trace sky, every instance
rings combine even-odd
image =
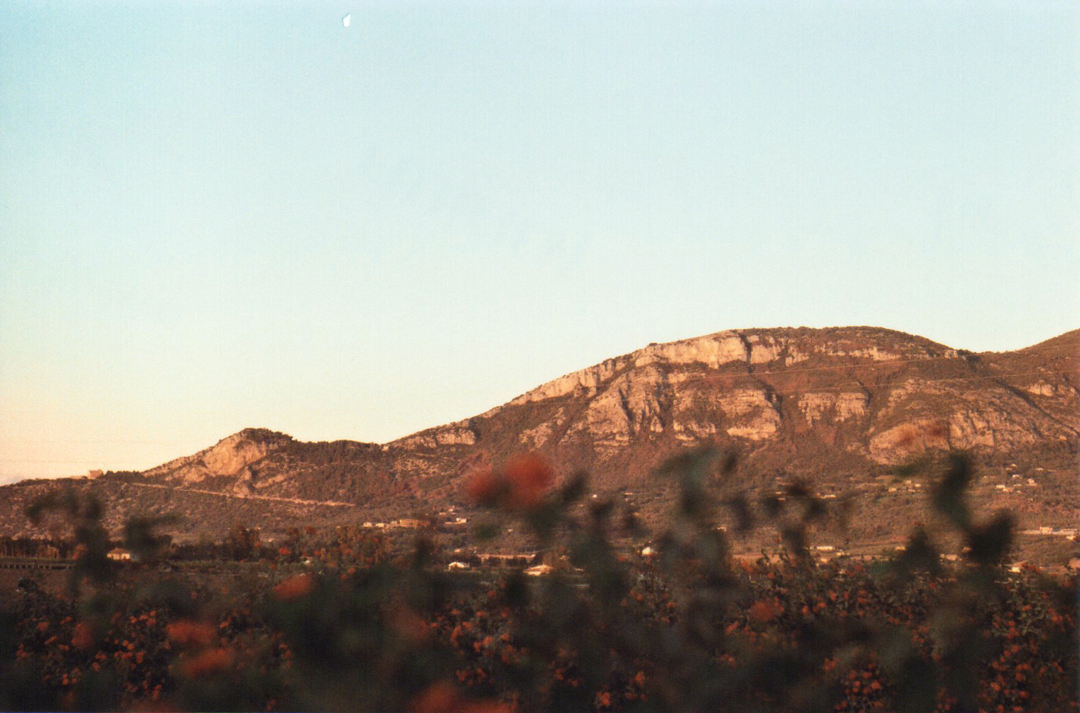
[[[876,325],[975,351],[1021,348],[1080,327],[1080,6],[1073,2],[745,1],[709,2],[329,1],[323,2],[12,2],[0,3],[0,480],[148,467],[200,450],[245,427],[268,427],[304,440],[384,441],[485,411],[553,378],[646,345],[739,327]]]

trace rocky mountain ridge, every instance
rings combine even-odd
[[[748,451],[811,439],[879,464],[893,464],[925,449],[1010,450],[1038,443],[1075,441],[1080,426],[1077,371],[1078,331],[1018,352],[976,355],[891,330],[861,327],[819,330],[793,329],[727,331],[683,341],[652,345],[553,380],[475,418],[408,437],[390,446],[475,444],[498,439],[507,430],[500,421],[519,423],[514,447],[566,452],[578,440],[603,455],[642,441],[668,441],[685,446],[718,441]]]
[[[128,478],[181,491],[214,491],[239,499],[256,495],[288,501],[354,503],[358,510],[408,511],[462,505],[461,483],[471,469],[523,450],[538,450],[552,461],[562,478],[579,469],[591,471],[596,488],[610,491],[647,488],[651,471],[660,460],[688,447],[711,443],[740,455],[742,480],[764,484],[793,474],[821,483],[861,482],[919,454],[954,449],[968,450],[994,460],[1043,454],[1064,464],[1075,457],[1080,429],[1080,329],[1015,352],[975,354],[895,331],[866,326],[824,329],[797,328],[732,330],[643,348],[557,378],[473,418],[426,430],[383,445],[348,441],[308,444],[266,429],[245,429],[194,455],[182,457]],[[190,520],[201,517],[197,506],[191,506]],[[4,525],[16,514],[0,513]]]

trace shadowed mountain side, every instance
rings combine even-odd
[[[664,490],[648,475],[660,460],[686,447],[712,443],[740,454],[739,483],[766,486],[790,475],[806,477],[818,485],[839,488],[869,481],[894,465],[929,451],[968,449],[988,462],[1041,456],[1064,464],[1076,455],[1080,422],[1080,329],[1016,352],[975,354],[895,331],[870,327],[737,330],[647,347],[555,379],[477,417],[426,430],[384,445],[346,441],[306,443],[266,429],[245,429],[196,454],[176,459],[140,474],[108,475],[86,484],[106,492],[114,509],[135,511],[165,497],[163,486],[185,500],[190,532],[225,529],[242,514],[228,508],[245,508],[271,528],[297,518],[367,518],[369,512],[409,513],[462,504],[460,482],[472,468],[499,461],[516,451],[537,450],[549,457],[562,477],[585,468],[599,490]],[[24,531],[24,521],[8,496],[0,516],[4,532]],[[51,480],[32,488],[58,487]],[[645,510],[653,499],[645,492]]]

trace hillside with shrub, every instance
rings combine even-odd
[[[739,476],[720,487],[776,492],[795,480],[811,484],[821,495],[850,505],[847,527],[826,544],[851,551],[874,552],[900,545],[910,523],[919,519],[925,484],[917,478],[896,477],[895,466],[948,450],[965,450],[977,461],[982,477],[972,487],[972,497],[985,508],[1008,508],[1018,516],[1022,533],[1075,529],[1080,494],[1075,476],[1080,416],[1080,330],[1014,352],[974,354],[900,332],[870,327],[738,330],[647,347],[556,379],[473,418],[428,430],[383,445],[348,441],[306,443],[267,429],[245,429],[200,452],[139,473],[108,473],[100,478],[25,482],[0,488],[0,532],[12,536],[45,536],[21,518],[21,508],[44,491],[71,486],[93,494],[106,504],[114,533],[128,513],[176,513],[171,531],[180,541],[220,536],[235,523],[257,526],[271,539],[302,522],[325,526],[387,521],[420,515],[444,520],[451,509],[469,518],[477,511],[460,493],[470,473],[522,451],[538,452],[552,462],[560,483],[588,470],[598,497],[612,498],[647,522],[658,522],[674,501],[677,484],[653,473],[660,462],[684,450],[708,445],[739,455]],[[1023,535],[1021,558],[1063,566],[1069,557],[1062,535]],[[771,531],[748,545],[747,553],[777,539]]]

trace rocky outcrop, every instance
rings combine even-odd
[[[389,445],[401,448],[436,448],[442,446],[471,446],[477,443],[477,431],[467,422],[459,422],[431,429],[398,440]]]
[[[597,365],[564,376],[547,383],[512,400],[508,405],[518,405],[571,395],[588,397],[596,394],[600,385],[611,379],[618,370],[626,366],[626,361],[624,357],[617,359],[609,359]],[[503,407],[498,407],[484,415],[489,415],[496,412]]]
[[[869,394],[863,390],[852,391],[810,391],[800,394],[797,398],[798,406],[807,422],[812,425],[820,420],[837,421],[841,422],[863,417],[868,413]]]
[[[632,354],[629,360],[637,367],[660,363],[676,365],[699,365],[711,368],[715,368],[735,362],[746,363],[760,363],[771,360],[771,353],[754,350],[747,338],[737,332],[721,332],[709,336],[669,343],[651,345]]]
[[[874,463],[894,463],[929,449],[1011,449],[1027,447],[1042,440],[1076,439],[1077,417],[1061,418],[1076,391],[1065,373],[1014,386],[998,378],[985,361],[932,341],[888,330],[864,328],[725,331],[697,338],[650,346],[551,381],[480,417],[498,422],[509,408],[551,402],[564,404],[550,420],[522,428],[515,445],[550,449],[571,440],[605,450],[634,448],[637,443],[669,441],[683,445],[707,442],[729,442],[759,448],[775,443],[798,449],[800,439],[810,438],[845,451],[864,454]]]
[[[772,439],[780,430],[782,416],[779,410],[780,402],[778,395],[763,385],[745,385],[721,390],[711,389],[705,382],[696,386],[688,386],[676,393],[673,420],[674,437],[681,443],[688,444],[706,443],[715,441],[725,435],[750,442]]]
[[[584,414],[567,430],[567,438],[585,438],[595,445],[603,447],[616,447],[627,446],[635,437],[660,435],[664,432],[666,415],[669,410],[670,389],[664,372],[656,368],[646,367],[623,373],[606,385],[598,395],[590,400]]]
[[[521,431],[518,437],[517,441],[522,450],[537,450],[543,448],[549,441],[555,433],[557,424],[560,422],[561,410],[558,416],[549,421],[543,421],[539,425]]]
[[[236,476],[249,466],[293,441],[290,436],[264,429],[245,429],[222,440],[213,446],[191,456],[179,458],[145,472],[147,476],[159,476],[189,484],[199,482],[209,477]]]

